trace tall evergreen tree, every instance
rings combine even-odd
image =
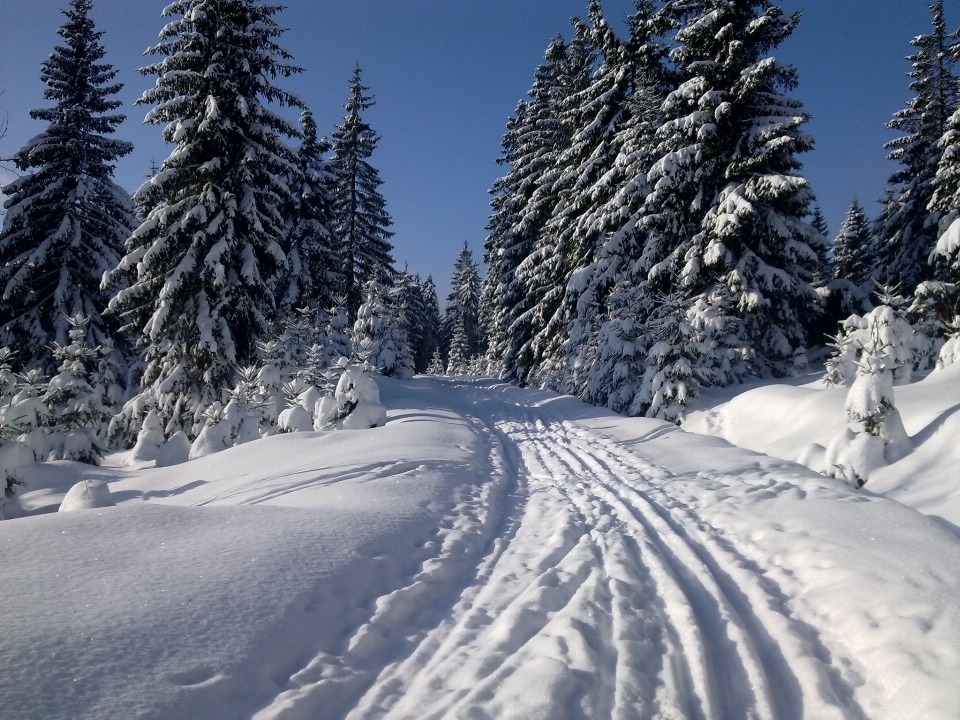
[[[921,281],[934,278],[927,260],[937,240],[938,209],[930,206],[934,190],[933,182],[942,151],[937,145],[947,131],[948,121],[957,106],[958,81],[953,72],[956,61],[958,31],[947,33],[943,13],[943,0],[936,0],[930,7],[933,17],[932,33],[914,38],[910,43],[917,51],[907,58],[912,64],[910,89],[913,95],[905,108],[897,112],[886,127],[905,133],[884,146],[891,151],[889,157],[899,163],[899,169],[888,179],[889,201],[885,203],[878,229],[881,251],[878,272],[888,280],[912,291]]]
[[[364,283],[374,277],[381,283],[391,284],[393,279],[392,246],[388,240],[394,234],[388,230],[392,222],[386,210],[386,203],[379,190],[382,183],[378,171],[368,162],[381,139],[361,115],[375,104],[372,96],[364,94],[369,90],[361,82],[361,68],[355,67],[350,83],[350,94],[344,107],[347,112],[342,124],[338,125],[333,134],[333,155],[332,164],[338,178],[334,201],[337,238],[343,273],[343,291],[347,298],[347,307],[353,320],[362,301]]]
[[[627,280],[615,298],[612,294],[616,279],[630,273],[644,246],[643,218],[645,200],[651,189],[646,177],[654,161],[654,134],[662,116],[660,107],[671,86],[671,74],[664,62],[668,48],[663,40],[663,18],[655,13],[654,3],[637,0],[635,13],[628,18],[630,35],[621,43],[607,29],[598,45],[604,59],[597,76],[602,77],[606,69],[629,84],[620,111],[622,118],[611,140],[616,156],[612,167],[583,193],[598,198],[598,206],[585,213],[580,220],[581,232],[596,234],[596,246],[589,264],[574,271],[568,284],[566,304],[568,309],[575,305],[575,316],[570,324],[563,350],[566,356],[563,389],[592,402],[606,404],[612,377],[642,376],[642,356],[634,352],[634,345],[620,340],[632,334],[635,308],[619,308],[618,303],[626,297],[624,293],[637,279]]]
[[[297,128],[268,107],[269,102],[301,108],[299,99],[276,86],[273,80],[300,72],[276,41],[283,31],[273,19],[281,7],[250,0],[177,0],[164,9],[164,17],[173,17],[161,32],[159,43],[147,52],[161,58],[140,72],[159,76],[155,85],[138,102],[154,105],[145,122],[164,125],[163,138],[176,146],[159,173],[138,191],[138,197],[149,197],[154,208],[127,242],[127,253],[109,279],[130,284],[111,299],[110,309],[124,316],[146,348],[145,394],[154,402],[168,434],[181,429],[193,436],[203,424],[202,411],[213,403],[223,401],[237,365],[252,362],[257,341],[266,334],[268,321],[275,308],[275,288],[286,266],[284,208],[292,205],[286,178],[298,176],[297,158],[282,138],[299,136]]]
[[[822,213],[820,205],[816,203],[810,223],[811,227],[816,231],[823,241],[816,247],[818,263],[813,279],[813,284],[817,287],[825,286],[834,276],[834,263],[832,245],[829,241],[829,226]]]
[[[338,267],[338,255],[333,232],[333,194],[336,176],[328,161],[324,157],[331,147],[325,138],[318,138],[316,123],[310,110],[304,110],[301,116],[302,140],[297,152],[298,172],[290,179],[296,190],[290,214],[287,287],[281,302],[288,308],[329,309],[341,279]]]
[[[462,346],[461,351],[467,361],[472,360],[483,351],[483,336],[479,321],[480,316],[481,282],[477,263],[473,259],[472,253],[465,242],[463,248],[458,255],[451,280],[451,291],[448,296],[444,319],[444,333],[448,340],[448,349],[454,338],[456,330],[459,326],[462,337],[459,341]]]
[[[871,250],[873,245],[870,226],[864,210],[855,197],[834,242],[833,258],[835,278],[848,280],[859,286],[871,279],[873,270],[873,259]]]
[[[577,89],[577,80],[583,80],[583,49],[578,43],[571,48],[559,35],[548,46],[543,64],[538,67],[528,100],[520,102],[503,139],[501,163],[511,167],[492,187],[492,214],[488,223],[489,235],[485,243],[485,256],[488,263],[484,307],[491,365],[499,366],[502,379],[525,382],[533,367],[531,341],[535,334],[536,308],[544,289],[534,287],[535,252],[544,226],[550,218],[555,201],[550,189],[556,178],[557,160],[570,141],[574,129],[561,122],[562,106],[569,95]]]
[[[631,309],[630,332],[619,339],[630,344],[633,359],[645,355],[643,383],[629,403],[629,412],[678,415],[675,404],[659,404],[652,383],[672,388],[683,374],[683,391],[675,400],[682,405],[704,381],[726,385],[747,373],[781,373],[791,370],[795,353],[806,345],[806,327],[818,310],[818,299],[810,283],[821,238],[804,220],[813,198],[795,155],[812,147],[812,139],[800,130],[807,117],[800,104],[785,94],[796,86],[796,72],[767,54],[793,32],[800,15],[787,15],[767,0],[670,0],[660,16],[678,28],[671,56],[680,74],[680,84],[663,103],[664,121],[657,132],[657,159],[647,177],[653,189],[646,200],[642,223],[645,236],[643,253],[629,271],[635,279],[621,278],[620,304]],[[708,331],[708,341],[692,341],[691,348],[670,350],[650,328],[678,328],[682,334],[667,333],[678,343],[692,316]],[[629,399],[615,383],[632,384],[635,373],[619,373],[610,390],[621,410]],[[680,323],[660,316],[666,302],[685,318]],[[692,350],[685,363],[673,360]],[[698,369],[691,375],[688,362]]]
[[[0,242],[0,345],[15,346],[22,365],[39,364],[49,371],[56,367],[50,344],[67,345],[71,328],[67,318],[81,313],[87,318],[84,341],[93,347],[102,343],[111,331],[100,314],[109,299],[99,287],[102,274],[115,267],[134,222],[134,207],[127,193],[113,182],[113,162],[132,151],[132,144],[108,137],[125,118],[113,112],[122,104],[114,98],[123,85],[113,82],[117,71],[103,61],[106,52],[90,15],[90,0],[71,0],[58,34],[64,40],[42,64],[41,78],[46,86],[43,96],[55,106],[31,111],[30,116],[49,125],[15,154],[13,161],[26,174],[4,187],[6,212]]]
[[[428,275],[427,279],[421,283],[421,292],[423,312],[422,323],[423,333],[421,343],[415,350],[415,364],[417,372],[423,373],[428,372],[432,361],[440,349],[441,327],[442,323],[436,287],[431,275]]]

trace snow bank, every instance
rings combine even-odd
[[[392,420],[385,428],[339,432],[290,433],[251,442],[171,468],[130,468],[108,459],[103,468],[68,462],[43,463],[29,469],[23,504],[33,512],[54,511],[70,485],[88,478],[107,481],[118,508],[80,513],[45,514],[0,524],[0,545],[6,552],[0,568],[0,604],[4,609],[4,631],[0,636],[0,714],[6,720],[155,717],[160,718],[248,718],[282,692],[296,687],[312,674],[341,665],[338,687],[363,687],[407,641],[411,626],[393,636],[393,626],[453,602],[466,575],[474,568],[498,524],[505,477],[491,473],[485,445],[460,413],[449,408],[439,389],[401,384],[392,387]],[[365,638],[347,679],[344,650],[358,633]],[[342,713],[347,700],[331,690],[326,718]]]
[[[960,436],[960,368],[952,366],[932,373],[917,382],[893,388],[897,408],[913,449],[906,448],[904,456],[874,470],[864,490],[884,495],[960,527],[960,478],[956,469],[960,464],[960,446],[955,439]],[[730,399],[720,397],[722,401],[710,407],[710,393],[701,400],[701,409],[690,413],[683,427],[690,431],[717,435],[738,446],[804,464],[819,472],[826,471],[825,448],[845,431],[847,388],[825,389],[818,379],[804,386],[773,384],[748,389]]]

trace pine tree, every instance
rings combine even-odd
[[[575,37],[565,48],[551,109],[557,132],[565,141],[552,154],[550,168],[544,173],[528,204],[544,209],[543,227],[538,230],[531,253],[517,267],[516,276],[528,299],[529,307],[521,318],[529,328],[530,338],[521,350],[530,363],[522,383],[553,386],[556,325],[564,325],[563,304],[567,283],[574,268],[574,257],[583,246],[565,224],[566,216],[577,212],[570,204],[576,201],[575,185],[578,172],[584,170],[577,161],[594,150],[595,139],[592,132],[581,133],[584,124],[579,102],[588,103],[587,113],[599,114],[599,122],[609,121],[610,108],[603,102],[595,103],[589,93],[596,51],[590,32],[584,23],[575,20]],[[608,143],[602,142],[601,154],[608,154]]]
[[[782,374],[792,371],[795,353],[807,345],[807,329],[819,313],[819,299],[810,284],[822,238],[805,220],[813,197],[795,156],[812,148],[813,140],[800,128],[809,119],[800,102],[785,95],[797,86],[797,72],[767,54],[793,33],[800,14],[787,15],[767,1],[706,0],[692,4],[679,1],[668,3],[667,10],[685,19],[673,57],[683,66],[686,79],[666,103],[667,121],[661,130],[667,152],[655,167],[651,180],[658,190],[649,200],[656,204],[663,179],[680,179],[677,189],[690,205],[682,211],[692,222],[694,233],[686,237],[668,232],[682,287],[720,303],[739,319],[745,345],[752,350],[754,372]],[[677,163],[683,168],[678,177],[671,168]]]
[[[65,318],[81,313],[89,318],[85,341],[96,346],[112,333],[112,329],[100,315],[108,299],[100,287],[101,275],[117,265],[124,241],[134,224],[134,208],[127,193],[112,181],[115,160],[132,152],[132,144],[108,137],[125,118],[113,112],[122,104],[113,98],[123,85],[112,82],[118,72],[105,62],[101,36],[89,15],[93,4],[88,0],[71,0],[64,25],[57,31],[63,41],[42,64],[41,80],[47,85],[43,96],[56,104],[52,107],[31,111],[31,117],[49,124],[14,155],[13,160],[25,174],[3,188],[8,196],[0,246],[0,345],[17,346],[19,361],[24,365],[37,364],[51,370],[55,365],[50,343],[67,344],[70,326]]]
[[[814,287],[822,287],[835,277],[834,262],[832,251],[832,245],[829,241],[829,227],[819,204],[815,204],[810,226],[820,235],[821,242],[816,247],[818,263],[813,279]]]
[[[458,325],[463,336],[459,341],[463,344],[464,361],[468,362],[481,353],[483,349],[482,331],[479,323],[480,315],[481,285],[477,263],[474,262],[472,253],[465,242],[463,248],[458,255],[451,281],[451,291],[447,298],[447,305],[444,318],[444,333],[448,339],[448,347],[451,348]]]
[[[616,152],[613,167],[583,193],[603,199],[599,206],[584,214],[580,223],[585,231],[597,234],[597,246],[588,266],[574,271],[567,288],[567,308],[576,303],[576,309],[563,350],[566,357],[563,389],[597,404],[607,404],[611,378],[618,377],[618,392],[627,390],[621,384],[628,375],[642,376],[643,370],[641,358],[633,353],[633,343],[620,341],[632,335],[638,306],[624,307],[618,306],[642,278],[631,276],[645,243],[643,224],[645,198],[652,191],[646,177],[654,161],[654,134],[661,120],[661,105],[671,86],[671,75],[664,63],[667,47],[661,38],[663,18],[655,13],[652,2],[635,2],[636,12],[629,19],[630,35],[622,44],[608,39],[598,44],[604,58],[598,76],[608,64],[617,75],[629,79],[629,93],[621,107],[622,121],[611,140]],[[619,277],[621,286],[615,298],[613,292]],[[626,369],[634,365],[635,374]]]
[[[378,369],[383,375],[405,379],[411,377],[414,369],[412,356],[398,305],[398,299],[391,291],[375,279],[370,279],[365,286],[364,302],[359,309],[353,331],[353,343],[355,359],[362,364],[368,364]]]
[[[932,182],[934,189],[928,208],[939,215],[938,242],[929,260],[941,268],[935,275],[941,276],[955,283],[960,282],[960,109],[949,118],[946,132],[938,143],[941,153],[936,175]],[[960,47],[956,52],[960,56]]]
[[[342,280],[338,269],[339,259],[334,239],[333,202],[336,174],[324,156],[331,148],[325,138],[318,138],[316,124],[310,111],[305,109],[301,116],[302,140],[297,152],[298,171],[292,181],[298,186],[293,208],[287,256],[289,268],[287,286],[282,302],[288,308],[300,308],[325,309],[330,307],[335,291]]]
[[[834,277],[848,280],[857,285],[869,282],[872,276],[873,267],[871,250],[873,246],[870,226],[864,211],[858,200],[854,198],[846,217],[835,240],[833,253]]]
[[[333,154],[332,165],[338,179],[334,200],[336,232],[343,273],[343,288],[351,321],[355,319],[363,297],[364,283],[375,277],[380,283],[390,283],[393,279],[392,246],[388,240],[394,234],[388,230],[392,222],[386,210],[386,203],[379,191],[382,181],[377,170],[368,162],[381,139],[361,115],[375,104],[373,97],[365,94],[368,88],[361,84],[361,69],[355,67],[350,84],[350,94],[344,107],[347,112],[342,124],[337,126],[333,136]]]
[[[334,304],[330,311],[328,321],[324,333],[325,356],[326,364],[332,365],[340,358],[350,358],[353,353],[351,339],[351,328],[348,314],[346,297],[341,295],[334,298]]]
[[[936,0],[930,7],[933,17],[932,34],[919,36],[910,41],[916,52],[906,58],[912,63],[910,89],[913,95],[905,108],[897,112],[886,127],[905,133],[884,146],[891,151],[889,158],[898,162],[899,168],[888,180],[889,201],[885,203],[878,232],[882,250],[876,268],[881,278],[913,290],[922,280],[935,279],[933,270],[928,264],[928,258],[936,243],[939,212],[937,204],[931,205],[937,168],[942,152],[938,144],[948,130],[948,121],[957,106],[958,81],[953,72],[957,57],[957,40],[960,30],[947,34],[943,13],[943,0]]]
[[[256,342],[265,335],[276,305],[274,292],[286,265],[284,208],[292,205],[286,178],[297,176],[297,158],[282,138],[298,136],[298,129],[266,106],[271,103],[301,108],[300,100],[274,85],[273,80],[300,72],[275,40],[283,32],[273,17],[281,8],[251,0],[176,0],[165,9],[164,16],[173,17],[162,31],[159,43],[147,52],[161,58],[140,72],[158,75],[156,86],[144,93],[139,103],[156,105],[145,118],[149,124],[164,124],[164,139],[176,146],[159,173],[138,191],[138,198],[150,198],[154,209],[127,242],[127,254],[108,280],[130,284],[112,298],[109,309],[125,317],[129,328],[139,333],[146,350],[145,392],[150,395],[169,435],[181,429],[193,438],[203,425],[203,409],[223,400],[238,364],[253,362]]]
[[[415,364],[417,371],[421,373],[428,372],[434,357],[440,350],[441,323],[442,324],[436,288],[432,276],[428,275],[427,279],[421,284],[421,293],[423,305],[423,311],[422,324],[423,332],[421,344],[415,349]]]
[[[487,228],[490,233],[485,243],[485,259],[488,265],[483,298],[485,329],[489,345],[488,358],[491,365],[499,368],[501,379],[524,382],[532,370],[531,341],[536,331],[533,326],[535,309],[540,296],[530,284],[529,277],[535,263],[532,257],[555,202],[550,190],[556,178],[557,160],[570,141],[574,130],[561,122],[562,106],[570,94],[577,91],[576,80],[583,80],[582,44],[571,47],[559,35],[548,45],[544,63],[537,68],[528,101],[520,101],[503,137],[500,164],[510,165],[508,173],[493,184],[492,212]],[[570,71],[575,67],[580,68],[580,73]]]
[[[456,316],[456,320],[451,335],[446,373],[450,375],[461,375],[469,373],[471,361],[475,356],[471,350],[471,345],[466,323],[466,317],[461,314]]]

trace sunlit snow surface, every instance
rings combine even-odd
[[[23,503],[35,516],[0,523],[0,608],[0,716],[4,718],[611,718],[956,718],[960,706],[960,540],[935,522],[906,506],[854,490],[802,468],[654,421],[621,418],[551,394],[519,390],[489,381],[422,378],[380,382],[390,421],[383,429],[278,436],[170,468],[87,467],[68,463],[37,465]],[[82,479],[106,480],[118,507],[53,514],[67,489]]]

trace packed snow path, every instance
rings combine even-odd
[[[16,552],[45,542],[43,520],[56,548],[58,533],[92,522],[86,553],[104,559],[130,526],[144,539],[155,525],[170,549],[183,532],[193,566],[169,571],[208,583],[228,612],[204,606],[183,610],[185,590],[175,582],[140,615],[133,602],[114,619],[134,634],[117,675],[103,697],[44,705],[44,717],[179,717],[283,719],[457,719],[674,718],[746,720],[960,718],[960,541],[935,522],[904,506],[851,489],[799,467],[651,420],[621,418],[564,397],[512,388],[492,381],[420,378],[406,383],[383,381],[383,396],[391,417],[385,429],[267,439],[178,467],[136,472],[102,469],[120,506],[68,521],[57,515],[0,524],[0,540]],[[67,671],[92,656],[86,642],[58,650],[63,679],[53,664],[37,680],[11,673],[22,684],[47,683],[61,698],[76,692]],[[95,635],[99,617],[79,606],[49,631],[60,639],[79,629]],[[31,695],[0,677],[0,701],[29,718]],[[13,627],[37,605],[11,596]],[[0,659],[7,668],[23,649],[0,638]],[[164,637],[162,665],[149,649],[158,631]],[[271,561],[251,574],[246,552]],[[142,502],[203,507],[149,509]],[[224,516],[238,533],[223,538]]]
[[[750,718],[778,720],[879,717],[895,707],[918,709],[924,706],[904,677],[869,677],[870,643],[829,647],[821,634],[831,634],[829,615],[848,601],[838,597],[802,618],[802,603],[790,602],[804,585],[787,566],[812,564],[808,573],[832,575],[838,593],[859,562],[828,512],[825,527],[836,539],[816,533],[818,504],[840,506],[870,501],[844,487],[785,464],[743,454],[656,422],[632,421],[650,431],[627,444],[608,436],[590,409],[553,396],[531,404],[532,394],[492,383],[446,382],[479,433],[489,436],[490,465],[497,487],[507,491],[504,513],[487,553],[450,612],[435,628],[418,633],[408,656],[384,668],[347,718],[545,718]],[[323,714],[326,681],[288,692],[259,717],[316,717]],[[756,514],[761,505],[794,504],[805,499],[813,492],[807,526],[794,528]],[[645,457],[643,444],[670,436],[679,441],[672,470]],[[882,697],[887,707],[864,708],[856,693],[864,684]],[[933,673],[933,697],[943,690],[960,709],[958,689],[934,686],[947,677]],[[850,567],[833,574],[838,548],[849,553]],[[866,627],[878,624],[866,606],[862,617],[849,619]],[[923,635],[925,620],[903,617]],[[920,660],[903,654],[903,670]],[[882,653],[893,659],[899,650],[893,645]],[[894,515],[914,513],[891,505]],[[630,425],[615,421],[609,431]],[[960,619],[954,604],[948,618]]]

